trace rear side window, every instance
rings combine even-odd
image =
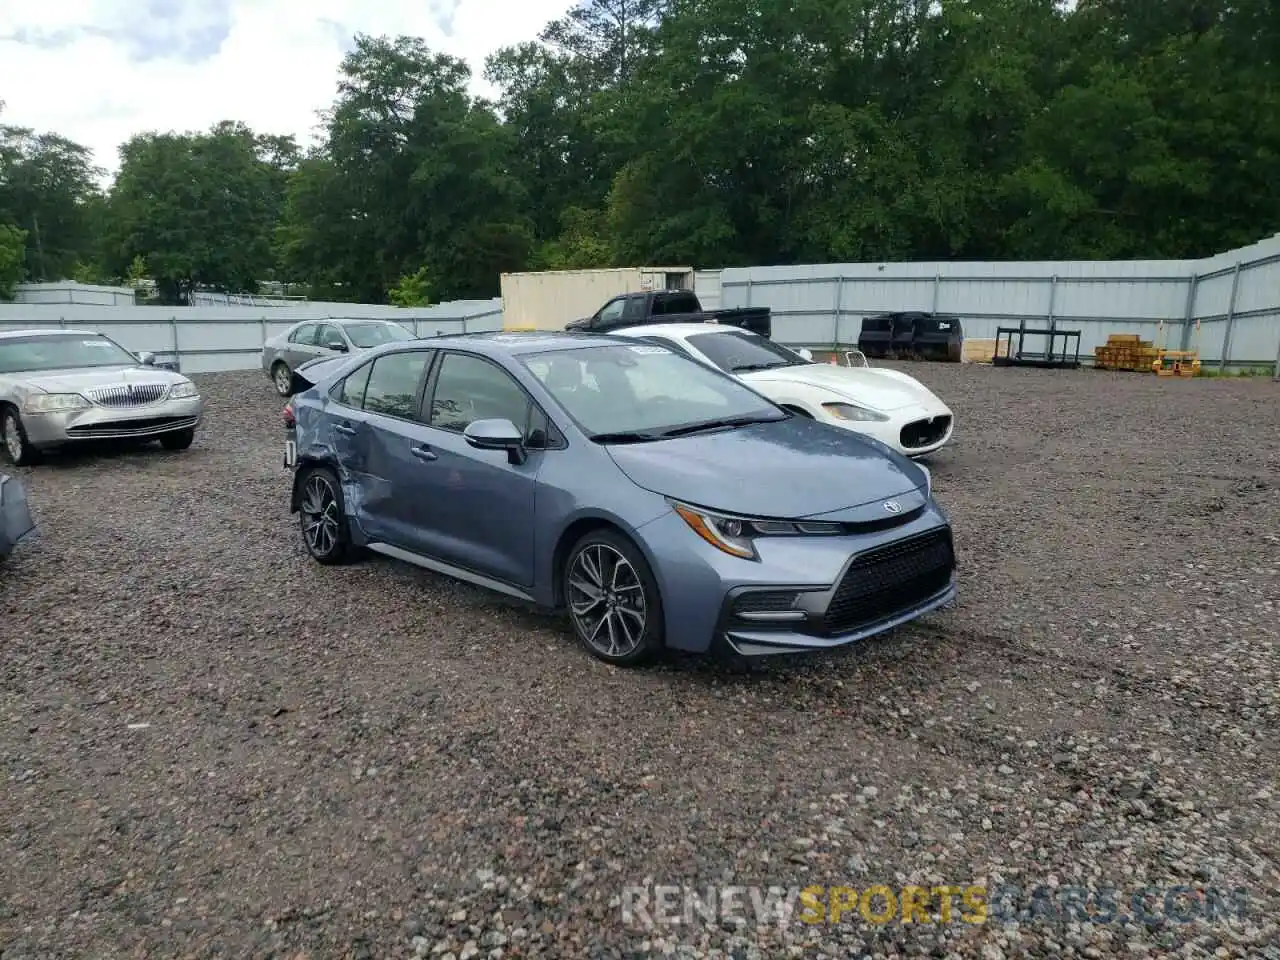
[[[674,314],[697,313],[700,309],[700,305],[695,295],[688,293],[678,293],[680,294],[657,296],[655,300],[653,311],[654,315],[665,314]]]
[[[297,328],[288,338],[290,342],[308,345],[313,345],[317,331],[318,324],[308,323]]]
[[[363,407],[366,411],[406,419],[416,419],[418,415],[418,393],[430,355],[430,351],[407,351],[379,356],[369,365],[370,371],[364,392]]]
[[[332,395],[335,400],[341,404],[355,408],[362,408],[366,389],[372,369],[373,364],[365,364],[342,380],[335,389]]]

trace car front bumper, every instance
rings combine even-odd
[[[165,434],[196,428],[202,417],[202,400],[199,396],[143,405],[124,407],[92,406],[88,408],[50,413],[24,413],[22,421],[30,444],[38,450],[49,450],[85,442],[112,440],[157,438]]]
[[[842,647],[896,627],[951,602],[958,595],[950,523],[931,500],[908,521],[890,529],[839,536],[765,537],[756,541],[757,561],[733,557],[705,543],[674,513],[659,518],[640,530],[662,597],[667,645],[674,649],[701,653],[721,644],[748,658]]]

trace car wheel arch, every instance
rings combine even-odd
[[[334,472],[341,484],[342,474],[338,463],[335,457],[299,453],[296,468],[293,474],[290,507],[291,514],[296,514],[300,511],[301,491],[301,484],[310,468],[319,467],[324,467]]]
[[[658,579],[657,569],[654,558],[648,548],[630,527],[616,518],[600,514],[591,514],[575,518],[561,531],[552,554],[551,570],[553,606],[558,609],[564,606],[564,570],[571,548],[593,530],[607,530],[623,537],[637,549],[648,565],[654,578]]]

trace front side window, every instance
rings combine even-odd
[[[369,322],[351,322],[343,325],[348,338],[355,347],[362,349],[368,349],[385,343],[407,341],[416,339],[413,333],[399,324],[391,322],[371,321]]]
[[[737,373],[791,366],[805,365],[809,362],[787,348],[758,335],[743,331],[722,331],[688,336],[688,343],[727,373]]]
[[[611,302],[601,309],[598,320],[602,323],[610,323],[621,317],[626,303],[625,299],[620,298]]]
[[[407,351],[379,356],[372,362],[363,396],[363,408],[367,411],[405,419],[416,419],[418,415],[418,397],[423,375],[430,358],[430,351]]]
[[[595,346],[540,353],[522,359],[529,370],[563,409],[590,436],[630,435],[631,440],[661,439],[664,434],[687,432],[703,424],[726,421],[747,422],[784,419],[786,414],[755,392],[705,365],[653,344]]]
[[[342,335],[336,326],[329,324],[321,324],[317,329],[315,344],[326,349],[332,349],[335,343],[345,345]]]
[[[474,421],[485,419],[507,419],[526,433],[529,426],[531,400],[511,376],[495,364],[481,358],[465,354],[449,353],[444,356],[433,391],[429,425],[442,429],[461,432]]]
[[[133,366],[138,364],[137,358],[113,341],[100,335],[70,334],[54,334],[0,339],[0,374],[90,367]]]

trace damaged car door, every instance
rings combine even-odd
[[[346,440],[352,452],[350,472],[356,482],[358,499],[352,511],[368,539],[405,547],[413,542],[415,492],[412,481],[418,467],[413,440],[420,415],[423,386],[435,351],[431,349],[411,349],[378,355],[371,363],[362,390],[359,423],[339,417],[334,424],[335,431],[347,430]]]

